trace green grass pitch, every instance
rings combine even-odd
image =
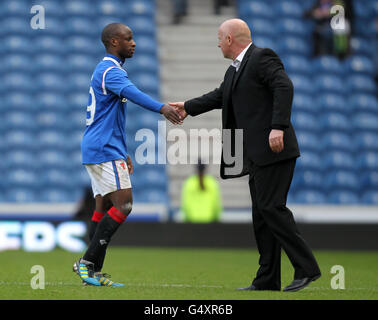
[[[291,293],[266,291],[254,292],[237,291],[236,288],[249,285],[258,268],[258,254],[255,250],[231,249],[155,248],[109,247],[103,271],[111,274],[114,281],[125,283],[126,287],[116,288],[83,286],[79,278],[72,271],[72,264],[80,255],[60,250],[44,253],[34,253],[19,251],[8,251],[0,252],[1,269],[0,292],[0,300],[26,300],[40,299],[49,300],[114,299],[137,300],[266,300],[274,299],[325,300],[331,299],[342,300],[378,300],[378,252],[315,251],[323,276],[303,290]],[[31,269],[34,264],[43,266],[45,273],[45,289],[32,289],[30,284],[33,276]],[[335,275],[330,272],[333,265],[342,265],[345,271],[345,289],[331,289],[331,280]],[[293,270],[286,256],[283,253],[282,264],[282,288],[290,283],[293,276]]]

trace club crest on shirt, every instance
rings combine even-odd
[[[124,103],[128,102],[127,101],[127,98],[122,98],[121,102]]]

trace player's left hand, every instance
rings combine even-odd
[[[272,129],[269,136],[269,144],[272,151],[276,153],[280,153],[284,148],[284,140],[283,142],[284,131],[282,130]]]
[[[133,172],[133,167],[131,159],[127,154],[127,159],[126,161],[129,173],[130,174],[134,173]]]

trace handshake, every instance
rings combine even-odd
[[[182,124],[184,119],[188,116],[184,108],[184,102],[174,102],[172,103],[166,104],[161,108],[160,113],[164,115],[164,117],[168,120],[173,124]]]

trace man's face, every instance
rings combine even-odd
[[[125,59],[127,58],[131,58],[135,51],[136,42],[133,39],[133,35],[131,30],[125,27],[120,33],[118,39],[117,37],[118,43],[118,52],[121,57]]]
[[[229,37],[225,35],[225,33],[221,30],[223,29],[219,29],[218,32],[218,46],[221,50],[225,58],[230,58],[230,48]]]

